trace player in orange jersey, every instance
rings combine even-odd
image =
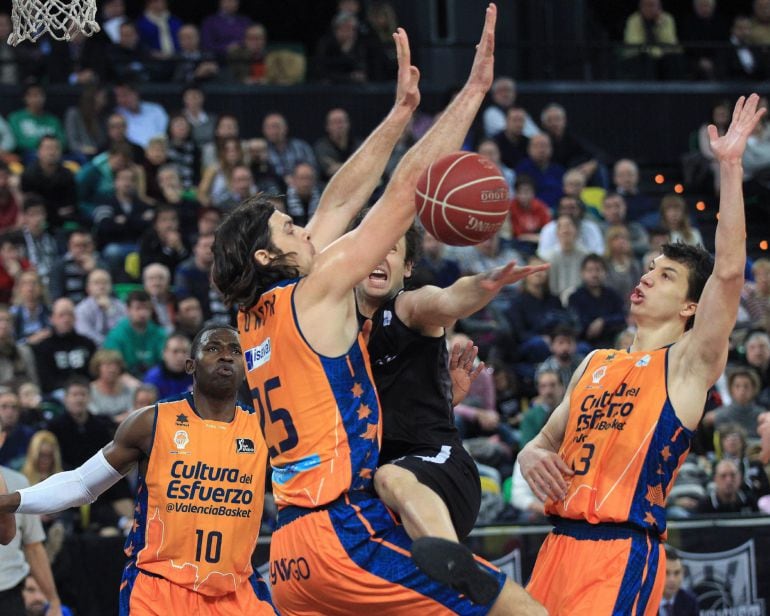
[[[490,4],[469,80],[427,134],[403,157],[380,200],[356,229],[340,237],[352,215],[368,197],[383,169],[371,161],[371,141],[345,164],[358,170],[352,189],[366,196],[318,213],[304,229],[261,197],[248,200],[228,216],[217,231],[213,280],[229,303],[240,307],[238,321],[249,385],[262,422],[273,470],[273,492],[279,507],[278,528],[271,539],[271,577],[274,598],[281,614],[352,614],[375,608],[381,615],[411,612],[422,614],[538,614],[543,612],[522,590],[489,565],[485,565],[495,585],[486,605],[475,604],[457,589],[435,581],[419,571],[410,556],[411,540],[393,515],[373,493],[372,477],[377,465],[381,433],[381,413],[363,337],[359,333],[353,289],[380,262],[408,228],[415,215],[414,196],[417,179],[430,162],[459,148],[492,80],[496,7]],[[394,35],[399,59],[399,85],[395,109],[370,138],[380,148],[391,149],[419,103],[418,70],[411,66],[407,36],[401,29]],[[469,563],[458,563],[458,573],[477,565],[472,556]],[[338,193],[339,186],[330,185],[324,195]]]
[[[35,486],[0,497],[0,512],[50,513],[92,502],[138,463],[140,476],[133,528],[127,539],[125,551],[129,559],[120,589],[120,614],[135,616],[194,614],[221,616],[238,614],[275,615],[266,586],[251,567],[251,556],[256,546],[263,506],[263,484],[267,459],[265,446],[254,410],[236,403],[237,389],[245,377],[241,349],[236,330],[228,326],[214,325],[203,328],[194,341],[185,370],[194,377],[193,391],[133,412],[118,429],[114,440],[76,470],[56,474]]]
[[[552,615],[657,614],[665,580],[665,556],[660,544],[666,533],[665,500],[703,413],[707,392],[724,370],[728,351],[728,338],[736,319],[746,257],[741,158],[747,141],[765,111],[757,109],[758,95],[737,101],[729,129],[721,138],[710,125],[711,149],[720,166],[721,189],[715,260],[704,249],[677,244],[666,244],[631,295],[631,313],[639,328],[629,350],[598,350],[589,355],[573,375],[565,397],[538,436],[518,454],[522,473],[536,495],[544,501],[555,527],[542,546],[528,588],[534,597],[542,601]]]

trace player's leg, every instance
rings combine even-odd
[[[535,600],[520,586],[508,579],[498,597],[489,613],[489,616],[545,616],[549,613],[542,605]]]
[[[405,530],[412,539],[429,536],[442,538],[457,542],[458,538],[454,528],[449,510],[440,496],[430,488],[419,481],[415,474],[394,464],[385,464],[375,472],[374,483],[378,496],[388,507],[399,515]]]

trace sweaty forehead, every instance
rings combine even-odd
[[[226,328],[214,329],[204,332],[201,338],[201,347],[208,343],[215,342],[229,345],[234,344],[240,347],[240,343],[236,332]]]

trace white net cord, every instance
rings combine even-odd
[[[56,40],[70,40],[80,31],[88,37],[99,31],[100,27],[96,21],[96,0],[12,0],[12,17],[13,31],[8,38],[8,44],[14,46],[25,40],[34,42],[47,32]]]

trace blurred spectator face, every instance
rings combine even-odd
[[[58,139],[48,137],[41,139],[37,150],[39,162],[43,165],[55,165],[59,163],[61,159],[61,146]]]
[[[291,183],[298,195],[303,198],[308,197],[313,194],[312,193],[316,183],[316,173],[313,167],[307,164],[298,164],[293,171],[291,178]]]
[[[515,197],[519,205],[526,207],[529,206],[535,196],[534,188],[531,184],[524,182],[520,183],[515,191]]]
[[[119,28],[119,32],[118,45],[127,50],[133,50],[139,45],[139,37],[135,26],[129,22],[123,22]]]
[[[159,138],[157,139],[152,139],[148,144],[145,150],[145,155],[148,161],[155,166],[159,166],[165,163],[168,159],[168,155],[166,143],[164,139]]]
[[[560,215],[557,220],[556,227],[556,231],[557,239],[562,250],[571,250],[574,248],[577,238],[577,227],[573,217],[566,215]]]
[[[526,277],[522,282],[526,289],[542,289],[547,285],[548,279],[548,272],[546,270],[533,273]],[[527,260],[527,265],[534,266],[543,265],[545,261],[535,256]]]
[[[524,110],[520,108],[510,108],[506,115],[506,128],[505,130],[508,135],[521,136],[523,133],[526,119],[526,115]]]
[[[539,134],[532,137],[528,145],[528,154],[532,161],[539,166],[547,166],[550,161],[552,153],[551,140],[545,135]]]
[[[597,288],[602,286],[606,277],[606,271],[603,265],[597,261],[591,260],[584,264],[584,265],[581,269],[581,278],[586,287],[591,288]]]
[[[172,336],[165,344],[162,356],[165,367],[172,372],[179,373],[184,371],[185,367],[185,360],[189,357],[191,344],[188,340],[180,336]]]
[[[123,16],[125,13],[125,7],[124,0],[106,0],[101,7],[102,14],[105,20],[108,20],[117,17]]]
[[[643,18],[648,21],[655,21],[660,17],[662,10],[660,0],[640,0],[639,6],[639,10]]]
[[[639,180],[638,168],[631,160],[621,160],[616,163],[614,170],[613,180],[617,188],[622,191],[632,193],[636,191]]]
[[[142,408],[152,406],[157,400],[157,396],[151,388],[138,388],[134,397],[134,408]]]
[[[565,196],[560,199],[557,210],[559,215],[566,215],[571,217],[577,221],[581,215],[581,210],[579,202],[575,197]]]
[[[194,256],[199,265],[209,268],[213,263],[213,251],[212,249],[214,241],[214,235],[209,236],[199,236],[194,248]]]
[[[245,48],[251,52],[255,56],[260,56],[264,53],[267,43],[267,37],[265,29],[262,25],[256,24],[251,26],[245,31],[243,44]]]
[[[138,112],[140,100],[137,90],[136,92],[132,87],[124,85],[119,85],[114,88],[114,93],[117,106],[124,108],[134,113]]]
[[[719,104],[712,109],[712,120],[715,125],[719,127],[729,126],[731,110],[725,105]]]
[[[747,43],[750,38],[752,25],[750,18],[739,16],[734,19],[731,31],[732,35],[741,43]]]
[[[152,306],[151,302],[134,300],[129,303],[127,307],[128,318],[133,328],[139,330],[143,330],[147,327],[152,315]]]
[[[64,404],[68,413],[75,418],[83,418],[88,412],[88,405],[90,401],[90,393],[88,387],[79,383],[70,385],[65,389],[64,400]]]
[[[250,140],[249,139],[247,146],[250,160],[254,163],[260,163],[268,161],[268,145],[266,140],[262,138],[255,138]]]
[[[360,4],[359,0],[339,0],[337,4],[337,11],[342,12],[350,13],[354,15],[358,15],[360,11]]]
[[[45,230],[47,221],[47,213],[45,207],[42,205],[36,205],[25,208],[23,212],[23,224],[33,236],[38,236]]]
[[[439,259],[442,257],[444,250],[444,245],[427,232],[423,234],[422,241],[422,251],[425,256],[435,259]]]
[[[220,12],[231,15],[237,13],[239,6],[239,0],[220,0],[219,4],[219,8]]]
[[[624,224],[626,213],[626,205],[624,200],[620,195],[614,194],[605,198],[603,204],[603,214],[606,222],[610,225]]]
[[[147,0],[145,7],[147,12],[155,14],[159,14],[163,13],[167,11],[167,4],[166,0]]]
[[[89,234],[78,232],[73,232],[68,239],[68,251],[73,258],[78,261],[87,255],[93,252],[93,240]]]
[[[12,23],[10,17],[7,13],[0,13],[0,40],[6,41],[12,30]]]
[[[26,612],[26,616],[44,616],[47,610],[47,599],[32,575],[28,575],[25,580],[22,593]]]
[[[677,201],[676,202],[672,201],[664,206],[661,213],[661,223],[666,227],[670,229],[678,229],[683,224],[685,217],[685,213],[683,204]]]
[[[664,591],[664,596],[668,598],[673,598],[678,592],[682,584],[683,574],[683,570],[682,563],[680,559],[666,561],[666,577]]]
[[[758,259],[754,264],[752,268],[752,274],[754,278],[755,288],[758,294],[766,296],[770,294],[770,260],[764,259]]]
[[[620,256],[627,256],[631,254],[631,247],[630,236],[627,231],[618,229],[610,236],[608,236],[608,248],[610,255],[615,257]]]
[[[734,403],[740,405],[749,405],[756,395],[757,391],[750,377],[739,374],[734,376],[730,383],[730,394]]]
[[[3,263],[7,263],[17,261],[19,261],[20,257],[19,249],[12,241],[7,240],[0,243],[0,261]]]
[[[12,392],[8,392],[0,394],[0,426],[4,432],[9,432],[17,425],[19,417],[19,404],[17,396]]]
[[[233,171],[231,177],[231,191],[240,198],[246,198],[252,194],[253,184],[253,178],[250,169],[244,166],[237,166]]]
[[[493,102],[503,108],[507,108],[514,104],[516,97],[516,90],[515,83],[513,80],[506,78],[500,78],[493,83],[491,91],[491,95]]]
[[[116,195],[124,197],[132,195],[136,192],[136,176],[134,170],[131,168],[124,168],[117,171],[114,180],[114,188]]]
[[[179,230],[179,223],[177,213],[173,210],[163,210],[156,215],[154,225],[156,232],[162,237],[170,232]]]
[[[714,14],[716,6],[716,0],[694,0],[693,9],[694,7],[694,14],[701,19],[707,19],[711,18]]]
[[[196,88],[190,88],[183,93],[183,104],[186,109],[198,111],[198,110],[202,109],[205,99],[202,91]]]
[[[563,192],[567,195],[573,196],[578,198],[585,187],[585,179],[582,173],[578,171],[568,171],[563,178]]]
[[[727,457],[736,458],[742,458],[744,453],[744,443],[741,434],[734,432],[730,432],[723,435],[721,440],[723,455]]]
[[[209,235],[215,232],[221,221],[221,215],[219,211],[213,208],[209,208],[201,214],[198,220],[198,235]]]
[[[741,479],[740,471],[732,460],[722,460],[717,465],[714,474],[715,493],[720,501],[727,502],[733,501],[739,490]]]
[[[552,107],[545,112],[542,119],[543,127],[547,132],[553,135],[560,136],[563,134],[566,127],[566,114],[561,109]]]
[[[498,165],[500,164],[500,152],[496,143],[491,140],[485,140],[480,143],[477,149],[478,154],[487,158],[494,163]]]
[[[177,313],[177,322],[178,326],[182,327],[187,331],[191,331],[199,329],[203,323],[203,315],[200,303],[198,299],[194,297],[188,297],[179,302]]]
[[[75,315],[74,310],[74,304],[69,298],[60,298],[54,302],[50,319],[53,328],[57,334],[62,335],[72,332],[74,328]]]
[[[353,45],[357,39],[358,31],[358,20],[351,14],[340,14],[334,19],[333,31],[335,39],[340,47],[347,47]]]
[[[753,11],[754,15],[758,21],[765,22],[770,21],[770,0],[755,0],[753,6]]]
[[[122,373],[121,363],[113,361],[106,361],[108,362],[103,362],[99,365],[98,376],[99,380],[109,383],[115,383],[120,377]]]
[[[350,125],[348,114],[344,109],[333,109],[327,114],[326,123],[326,131],[329,137],[333,141],[340,141],[346,139],[349,133]]]
[[[561,334],[553,336],[550,347],[551,352],[560,362],[566,362],[570,360],[576,351],[576,342],[574,337]]]
[[[40,86],[35,86],[28,89],[24,96],[24,102],[28,111],[33,114],[38,114],[42,113],[46,101],[45,92]]]
[[[199,51],[200,36],[196,27],[189,24],[181,27],[178,32],[179,47],[182,53],[194,53]]]
[[[564,388],[558,375],[552,372],[542,372],[537,379],[537,387],[538,395],[546,405],[553,408],[560,402],[564,394]]]
[[[219,139],[232,138],[238,138],[239,134],[239,125],[237,120],[233,117],[228,115],[229,116],[221,116],[217,123],[215,131],[215,137]]]
[[[172,140],[179,141],[184,141],[190,138],[192,130],[191,126],[187,119],[183,116],[177,115],[171,118],[169,126],[169,133]]]
[[[42,295],[42,287],[38,275],[33,271],[28,271],[20,274],[17,280],[16,284],[18,296],[20,301],[25,304],[32,304],[38,302]]]
[[[108,117],[107,127],[108,137],[111,142],[121,142],[125,140],[125,137],[127,128],[127,124],[124,118],[118,114],[113,114]]]
[[[146,292],[153,297],[162,297],[169,289],[170,279],[170,275],[167,269],[162,264],[150,264],[143,270],[143,285]]]
[[[41,402],[41,396],[39,387],[33,383],[29,382],[24,382],[18,389],[19,402],[22,407],[30,409],[37,408]]]
[[[240,143],[237,138],[227,138],[223,144],[222,149],[222,160],[229,166],[233,166],[241,162],[243,155]]]
[[[280,114],[269,114],[263,122],[263,134],[269,143],[276,144],[281,144],[285,142],[287,135],[288,128],[285,120]]]
[[[97,298],[109,296],[112,291],[112,283],[110,274],[106,270],[100,269],[94,269],[89,275],[87,281],[87,294],[91,297]]]
[[[14,339],[13,322],[11,316],[6,309],[0,309],[0,340],[5,341],[12,340]]]
[[[161,189],[171,191],[181,190],[182,188],[181,180],[177,171],[172,168],[165,168],[158,171],[156,178]]]

